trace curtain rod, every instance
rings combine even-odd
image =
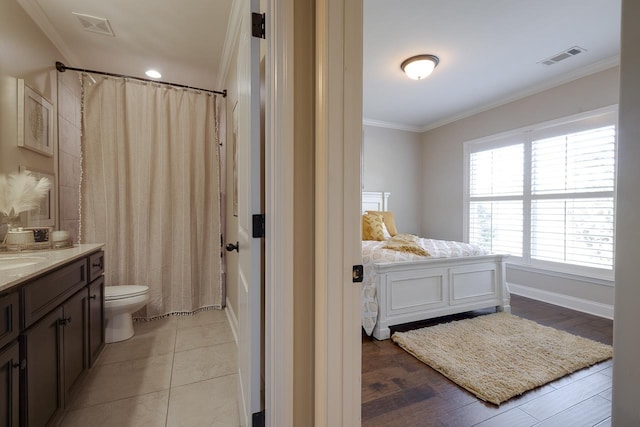
[[[77,71],[81,72],[108,76],[122,78],[129,78],[143,81],[156,83],[169,85],[182,88],[186,88],[210,93],[219,94],[226,98],[227,94],[227,90],[220,91],[204,89],[185,85],[149,79],[113,73],[70,67],[67,66],[61,62],[57,61],[56,66],[57,71],[61,72],[65,72],[67,70]]]

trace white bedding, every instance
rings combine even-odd
[[[374,264],[385,263],[408,262],[436,258],[445,258],[486,255],[490,252],[478,246],[465,243],[419,238],[419,244],[431,255],[427,257],[393,250],[385,249],[386,241],[362,241],[362,252],[364,271],[363,285],[361,291],[362,325],[367,334],[371,335],[377,320],[378,312],[378,305]]]

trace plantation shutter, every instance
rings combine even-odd
[[[531,194],[531,259],[559,262],[592,267],[612,269],[613,265],[615,159],[615,127],[611,125],[590,130],[532,141]]]
[[[469,243],[477,244],[497,253],[509,253],[515,256],[522,256],[523,236],[523,162],[524,144],[516,144],[509,146],[471,153],[469,174],[470,178],[469,235]]]
[[[535,268],[609,280],[613,278],[615,235],[616,112],[611,108],[588,114],[583,114],[465,143],[466,178],[464,235],[468,242],[485,247],[495,253],[507,253],[511,255],[510,262]]]

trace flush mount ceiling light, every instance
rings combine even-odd
[[[145,72],[145,73],[148,77],[158,79],[162,77],[161,73],[156,70],[150,69]]]
[[[401,69],[406,73],[409,78],[416,80],[420,80],[430,75],[439,62],[439,58],[434,55],[426,54],[424,55],[419,55],[411,57],[402,62]]]

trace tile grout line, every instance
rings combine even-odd
[[[71,409],[64,411],[63,415],[58,422],[58,426],[62,425],[70,413],[82,412],[105,405],[113,404],[113,403],[167,391],[165,418],[164,427],[169,426],[168,417],[172,411],[170,411],[170,404],[174,388],[183,387],[214,380],[237,377],[238,373],[236,371],[227,373],[209,378],[203,378],[196,381],[185,384],[174,386],[173,379],[176,367],[176,359],[177,353],[205,348],[208,347],[213,348],[226,345],[233,344],[233,341],[225,342],[221,342],[185,350],[177,351],[178,337],[179,331],[189,329],[179,327],[180,322],[175,322],[174,326],[170,327],[174,332],[173,338],[167,337],[167,329],[161,328],[151,331],[146,331],[143,333],[149,333],[151,339],[155,339],[159,336],[169,338],[166,347],[168,351],[164,354],[166,358],[171,355],[170,371],[168,387],[163,390],[150,391],[142,393],[101,402],[97,402],[84,406]],[[148,357],[124,360],[103,364],[107,350],[101,353],[96,364],[84,380],[82,387],[86,386],[90,377],[98,371],[107,368],[111,365],[138,361],[158,356],[164,356],[155,354]],[[225,318],[225,321],[217,322],[209,322],[199,325],[194,325],[194,327],[215,327],[215,325],[223,323],[228,327],[228,323]],[[110,346],[108,343],[106,350]],[[169,349],[169,345],[173,346]]]
[[[211,347],[221,346],[224,345],[233,344],[236,342],[232,341],[224,341],[226,342],[221,342],[212,344],[199,346],[197,347],[188,348],[174,351],[174,354],[181,353]]]
[[[176,387],[171,387],[171,389],[185,387],[209,381],[221,379],[228,377],[234,376],[235,375],[239,377],[239,376],[238,372],[232,372],[234,373],[230,373],[214,377],[208,378],[203,379],[188,383],[175,386]]]
[[[172,390],[173,373],[174,369],[175,361],[176,346],[178,330],[178,323],[180,322],[176,321],[176,327],[174,333],[174,340],[172,357],[171,372],[169,384],[166,413],[165,414],[165,427],[168,427],[168,418],[170,406]]]

